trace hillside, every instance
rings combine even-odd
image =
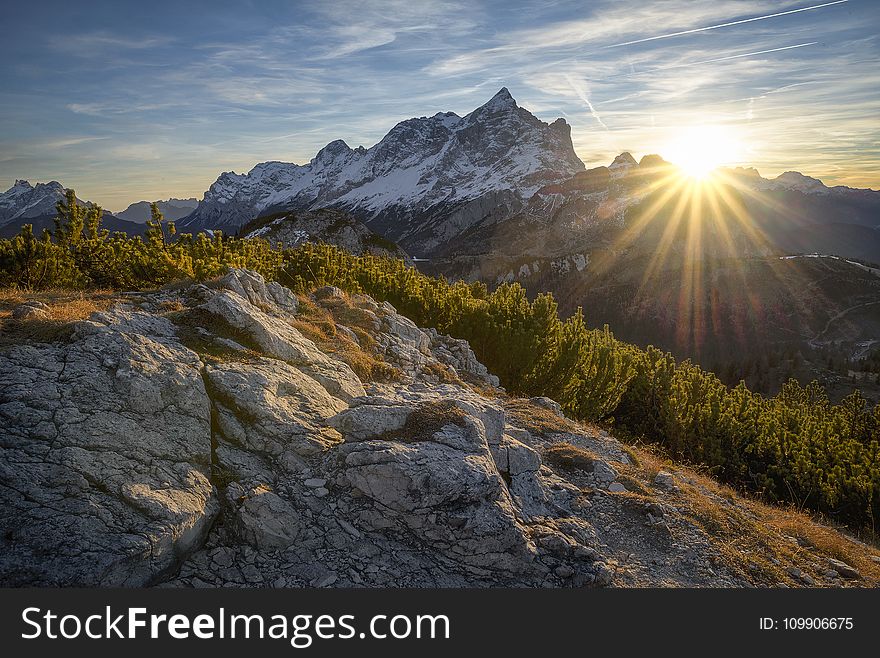
[[[794,511],[763,506],[646,450],[625,446],[605,430],[566,419],[551,399],[514,397],[500,389],[466,343],[417,326],[388,304],[326,286],[301,296],[250,271],[233,270],[221,278],[145,292],[29,295],[7,292],[0,307],[0,377],[9,384],[0,391],[4,515],[0,529],[0,581],[3,585],[198,586],[700,586],[876,586],[880,580],[880,553]]]
[[[291,248],[306,242],[331,244],[353,254],[359,255],[368,254],[408,259],[406,253],[396,244],[374,233],[348,213],[330,209],[320,209],[315,211],[285,211],[260,217],[245,224],[239,231],[239,236],[245,238],[260,238],[274,245]]]

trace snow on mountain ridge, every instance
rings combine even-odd
[[[55,181],[33,185],[26,180],[16,180],[14,186],[0,195],[0,225],[11,223],[19,219],[26,219],[54,213],[56,203],[64,198],[64,188],[59,182]]]
[[[400,121],[374,147],[352,149],[341,139],[329,143],[306,165],[277,162],[260,163],[245,175],[226,172],[216,180],[197,209],[180,224],[189,229],[222,228],[235,229],[260,214],[278,208],[310,209],[333,206],[349,210],[367,221],[385,212],[406,218],[406,223],[440,204],[460,204],[497,191],[510,190],[526,200],[545,183],[565,179],[585,168],[572,149],[569,125],[562,119],[547,125],[519,106],[505,87],[490,100],[464,117],[448,112]]]

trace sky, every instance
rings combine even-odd
[[[765,177],[795,169],[833,184],[880,188],[880,0],[759,2],[755,0],[565,1],[396,0],[348,2],[248,1],[28,2],[4,3],[4,36],[0,46],[0,187],[6,190],[17,179],[56,180],[112,211],[136,201],[201,196],[222,171],[246,172],[259,162],[271,160],[305,163],[327,142],[342,138],[351,146],[371,146],[400,120],[450,110],[462,115],[481,105],[505,85],[519,104],[548,122],[562,116],[571,124],[574,149],[588,167],[607,163],[625,149],[637,157],[670,149],[684,129],[705,125],[719,127],[738,144],[732,165],[754,165]]]

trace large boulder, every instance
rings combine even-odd
[[[345,403],[329,394],[316,380],[283,361],[271,359],[257,359],[246,362],[228,362],[208,365],[205,369],[211,395],[218,413],[218,428],[223,438],[253,452],[266,453],[277,457],[289,451],[301,456],[316,455],[333,445],[336,433],[325,427],[323,421],[346,408]]]
[[[168,572],[205,537],[219,509],[209,477],[211,446],[209,406],[197,355],[176,342],[135,332],[134,327],[152,325],[156,318],[126,312],[126,324],[79,322],[69,344],[22,344],[0,353],[0,437],[1,501],[4,511],[0,525],[0,582],[5,585],[99,586],[140,586],[152,583]]]
[[[495,462],[492,449],[503,440],[504,414],[502,409],[460,388],[449,386],[432,389],[416,385],[402,390],[395,406],[388,398],[354,400],[352,407],[328,421],[340,430],[346,443],[338,448],[345,480],[355,491],[373,501],[384,512],[383,525],[392,517],[430,545],[432,549],[471,568],[523,572],[535,569],[533,551],[524,529],[517,522],[517,513],[503,476]],[[386,413],[394,405],[398,413]]]

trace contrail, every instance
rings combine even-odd
[[[817,9],[848,2],[850,0],[834,0],[834,1],[802,8],[761,16],[704,27],[697,28],[661,35],[608,45],[602,48],[613,48],[680,36],[685,35],[758,21]]]
[[[585,89],[574,81],[570,75],[566,74],[565,77],[572,89],[576,94],[586,105],[592,116],[606,131],[610,129],[608,127],[603,121],[591,102]]]
[[[809,46],[818,44],[820,42],[809,42],[799,44],[758,51],[751,52],[692,62],[682,64],[678,64],[655,68],[650,70],[649,72],[668,69],[686,67],[703,64],[723,61],[769,53],[777,52]]]

